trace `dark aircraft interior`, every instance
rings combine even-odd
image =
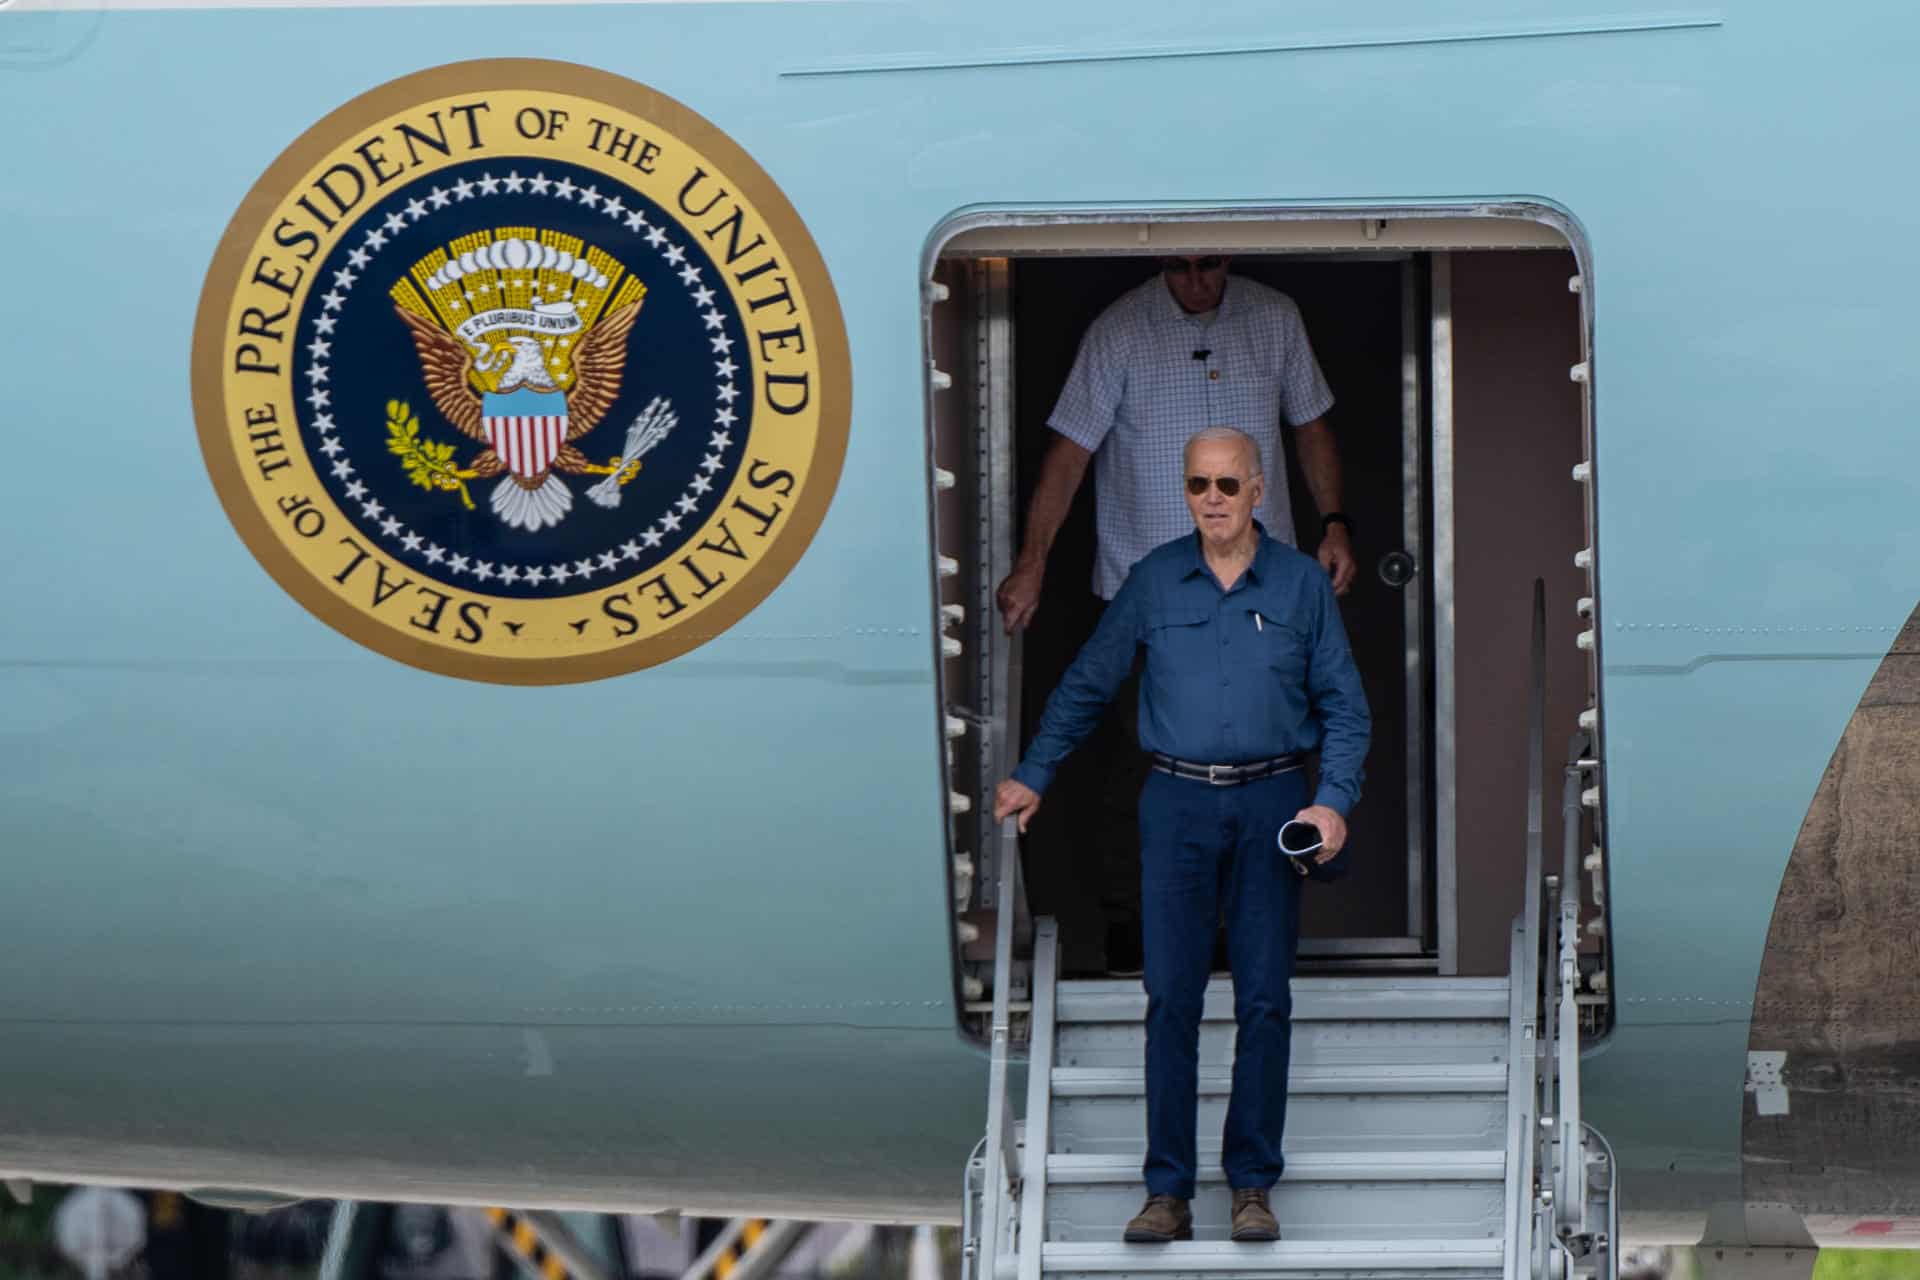
[[[1587,454],[1581,390],[1570,374],[1582,357],[1575,257],[1565,248],[1431,252],[1235,253],[1231,272],[1280,288],[1297,302],[1336,403],[1328,417],[1338,439],[1359,574],[1341,609],[1374,718],[1365,794],[1352,819],[1352,874],[1337,885],[1311,885],[1303,906],[1302,971],[1504,974],[1508,926],[1520,906],[1526,835],[1526,724],[1532,582],[1546,582],[1549,758],[1559,758],[1591,696],[1588,666],[1576,648],[1585,576],[1573,557],[1589,543],[1583,490],[1571,473]],[[947,663],[947,679],[975,685],[972,706],[988,705],[997,661],[1020,736],[1004,746],[1004,764],[1017,759],[1054,685],[1099,618],[1091,582],[1096,478],[1091,468],[1050,554],[1041,611],[1016,644],[1004,641],[991,606],[994,583],[1018,549],[1033,484],[1052,435],[1045,423],[1088,325],[1113,299],[1157,271],[1157,256],[1060,253],[941,259],[935,275],[962,305],[937,308],[932,339],[936,367],[954,369],[957,392],[934,400],[936,465],[954,472],[963,501],[940,505],[942,548],[967,548],[942,597],[967,609],[964,659]],[[1065,973],[1091,977],[1108,969],[1106,902],[1126,899],[1096,841],[1114,839],[1113,810],[1130,802],[1083,750],[1062,769],[1022,846],[1031,911],[1060,919]],[[1290,493],[1303,550],[1313,551],[1321,522],[1288,448]],[[1546,848],[1560,847],[1557,777],[1547,807]],[[956,790],[969,761],[956,755]],[[971,505],[977,522],[954,519]]]

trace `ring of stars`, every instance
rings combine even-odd
[[[741,393],[734,380],[738,371],[722,313],[714,306],[716,291],[703,283],[701,269],[690,264],[686,250],[638,209],[629,209],[617,195],[602,195],[595,187],[547,178],[542,170],[525,177],[515,169],[501,177],[485,172],[475,180],[462,180],[414,198],[365,232],[363,241],[348,254],[348,266],[333,273],[330,292],[323,294],[304,373],[310,386],[305,396],[328,468],[383,541],[455,576],[469,575],[479,583],[564,584],[605,574],[618,578],[621,564],[638,561],[645,550],[660,546],[668,534],[678,532],[710,498],[739,417],[733,406]],[[674,271],[701,314],[715,359],[716,403],[706,454],[682,495],[644,531],[613,549],[575,560],[533,565],[480,561],[432,543],[387,511],[357,476],[338,439],[328,383],[332,334],[345,301],[374,258],[410,226],[423,220],[431,211],[486,195],[523,192],[578,203],[644,239]]]

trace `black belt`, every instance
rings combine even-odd
[[[1202,781],[1218,786],[1230,786],[1261,779],[1301,768],[1306,760],[1301,753],[1288,753],[1265,760],[1233,764],[1209,764],[1184,761],[1155,751],[1151,756],[1153,768],[1173,776]]]

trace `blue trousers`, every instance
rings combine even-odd
[[[1143,1171],[1149,1193],[1192,1199],[1195,1187],[1198,1036],[1216,926],[1223,913],[1227,925],[1237,1027],[1231,1098],[1225,1124],[1222,1165],[1233,1189],[1271,1187],[1282,1174],[1291,1026],[1291,979],[1297,952],[1300,877],[1274,845],[1279,827],[1308,803],[1305,774],[1297,771],[1227,788],[1153,771],[1140,794],[1144,975],[1148,1001],[1145,1066],[1148,1116],[1148,1152]]]

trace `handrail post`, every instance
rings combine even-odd
[[[1544,818],[1545,656],[1546,634],[1544,581],[1536,578],[1533,586],[1528,739],[1528,792],[1526,866],[1526,892],[1524,898],[1524,930],[1536,957],[1541,943],[1541,895],[1543,891],[1544,860],[1543,843]]]
[[[1012,1054],[1012,1015],[1011,1008],[1016,935],[1031,931],[1031,922],[1018,929],[1021,880],[1018,834],[1015,820],[1010,818],[1002,825],[998,891],[992,1031],[994,1050],[1001,1065],[1002,1085],[998,1124],[1003,1151],[1002,1165],[1008,1187],[1016,1186],[1022,1175],[1020,1155],[1015,1137],[1011,1094],[1005,1089],[1007,1070]]]
[[[985,1183],[982,1189],[978,1276],[990,1280],[998,1273],[1001,1231],[1013,1212],[1012,1188],[1020,1179],[1020,1161],[1008,1088],[1011,1047],[1011,995],[1019,855],[1017,828],[1010,817],[1001,827],[996,869],[996,929],[991,1016]]]
[[[1581,905],[1579,850],[1581,827],[1581,760],[1585,755],[1586,735],[1580,732],[1571,740],[1563,787],[1563,864],[1560,891],[1554,1015],[1559,1025],[1556,1040],[1557,1093],[1555,1115],[1559,1164],[1556,1181],[1556,1222],[1563,1234],[1587,1231],[1583,1135],[1579,1091],[1579,1032],[1577,994],[1579,979],[1579,921]]]
[[[1510,952],[1507,1166],[1505,1177],[1506,1243],[1502,1280],[1524,1280],[1531,1257],[1535,1164],[1536,1043],[1534,1036],[1531,949],[1533,940],[1527,936],[1522,919],[1515,919],[1511,933]]]
[[[1018,1210],[1018,1280],[1041,1280],[1041,1245],[1045,1235],[1046,1165],[1051,1144],[1049,1105],[1054,1048],[1054,1030],[1058,947],[1056,922],[1050,917],[1036,921],[1031,980],[1032,1009],[1028,1061],[1028,1084],[1022,1167],[1025,1171]]]
[[[1543,581],[1534,583],[1530,682],[1526,888],[1522,916],[1516,924],[1510,963],[1513,1053],[1531,1055],[1532,1063],[1510,1063],[1509,1156],[1519,1167],[1509,1169],[1507,1277],[1550,1272],[1556,1259],[1568,1265],[1593,1242],[1588,1203],[1587,1140],[1590,1130],[1582,1123],[1579,1090],[1580,1033],[1577,994],[1580,978],[1582,778],[1589,767],[1586,732],[1573,736],[1563,776],[1563,849],[1558,871],[1550,876],[1544,867],[1545,601]],[[1617,1203],[1609,1202],[1603,1276],[1615,1275]]]
[[[1544,862],[1545,620],[1544,583],[1536,578],[1533,588],[1529,694],[1527,843],[1522,913],[1516,921],[1510,947],[1510,1041],[1506,1251],[1503,1269],[1506,1280],[1519,1280],[1533,1273],[1536,1252],[1535,1225],[1538,1201],[1534,1186],[1539,1163],[1542,1106],[1545,1096],[1544,1073],[1551,1069],[1540,1050],[1542,1019],[1542,896],[1545,891]]]

